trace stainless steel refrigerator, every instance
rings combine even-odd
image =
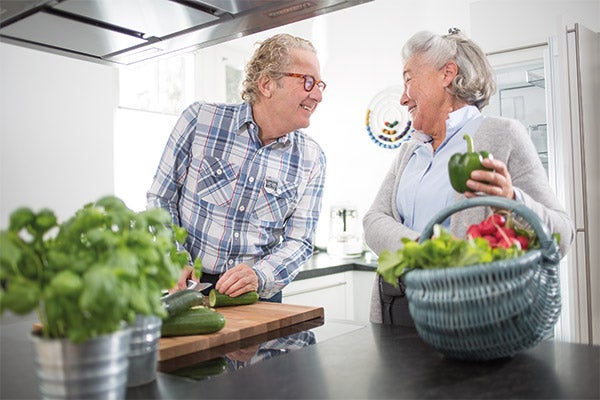
[[[546,170],[553,189],[572,217],[576,228],[575,240],[568,254],[561,262],[561,291],[563,298],[563,311],[555,331],[555,337],[560,340],[575,342],[600,344],[600,186],[600,38],[600,34],[592,31],[577,23],[562,24],[557,27],[557,33],[546,42],[489,54],[496,71],[498,92],[483,113],[490,115],[500,115],[518,119],[526,126]]]

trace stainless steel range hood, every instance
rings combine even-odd
[[[50,0],[1,0],[0,5],[0,41],[99,63],[128,65],[152,58],[197,49],[327,13],[374,0]]]

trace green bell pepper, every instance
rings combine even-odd
[[[467,133],[463,137],[467,142],[467,153],[457,153],[451,156],[448,163],[449,176],[452,187],[459,193],[463,193],[470,190],[469,189],[466,184],[467,180],[470,179],[470,175],[472,171],[480,169],[485,170],[492,170],[482,166],[481,161],[484,158],[490,158],[492,157],[490,153],[486,151],[474,152],[472,138]]]

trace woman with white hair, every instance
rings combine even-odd
[[[425,226],[437,212],[462,199],[482,195],[500,196],[522,202],[539,216],[551,232],[560,234],[561,255],[566,253],[574,237],[573,224],[552,191],[542,164],[525,127],[519,121],[497,117],[484,117],[481,111],[488,103],[496,88],[494,73],[481,48],[454,27],[444,36],[422,31],[412,36],[405,45],[402,53],[404,64],[403,72],[404,90],[401,101],[411,115],[413,132],[410,140],[402,145],[373,202],[363,221],[366,243],[377,254],[384,250],[395,251],[402,247],[401,238],[418,239]],[[378,278],[372,292],[371,322],[413,326],[401,280],[397,289]],[[493,157],[483,159],[482,166],[488,169],[473,171],[467,183],[468,191],[459,194],[451,187],[448,170],[448,160],[454,154],[468,151],[464,133],[472,136],[475,152],[487,150]],[[465,237],[468,226],[482,221],[490,211],[480,207],[458,212],[443,224],[457,237]]]

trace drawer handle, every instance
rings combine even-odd
[[[283,297],[288,297],[296,295],[318,291],[340,286],[343,286],[347,284],[346,282],[341,282],[328,285],[327,285],[314,288],[299,290],[291,292],[285,293],[284,292]]]

